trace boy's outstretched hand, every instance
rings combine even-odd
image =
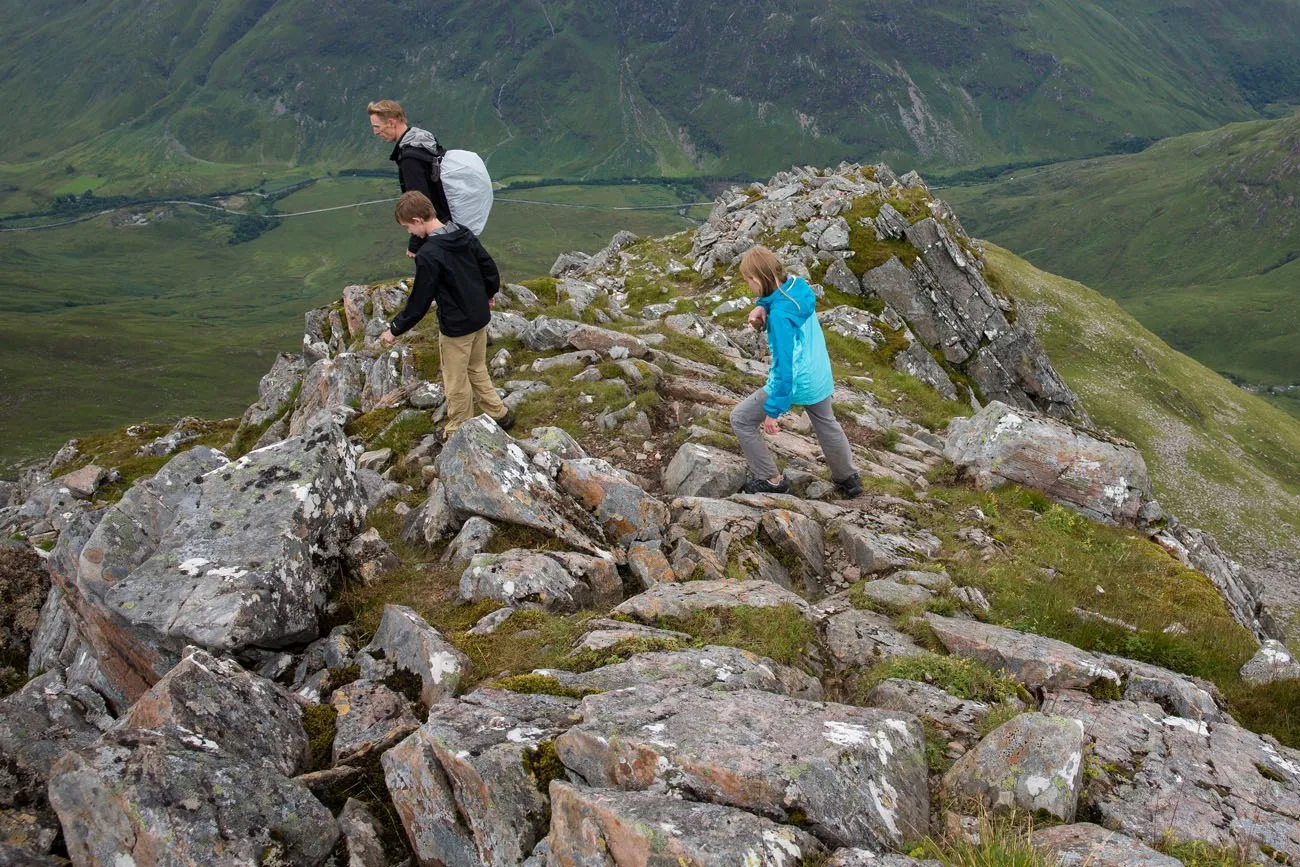
[[[391,329],[386,329],[380,336],[380,340],[386,345],[391,345],[396,342],[396,337],[392,334]]]
[[[763,422],[762,425],[764,432],[770,435],[775,435],[779,433],[779,427],[777,419],[766,417]]]

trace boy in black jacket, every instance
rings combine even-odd
[[[515,418],[500,400],[491,381],[486,362],[486,331],[500,280],[496,264],[471,231],[453,222],[445,223],[438,219],[429,197],[413,190],[400,196],[395,209],[395,218],[411,235],[425,239],[417,254],[415,282],[406,304],[380,338],[387,345],[424,318],[431,304],[436,301],[439,330],[440,365],[447,401],[447,416],[443,437],[447,440],[472,414],[473,400],[505,430],[512,428]]]

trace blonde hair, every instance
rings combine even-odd
[[[757,280],[761,288],[761,295],[765,297],[769,295],[785,282],[786,276],[785,268],[773,252],[765,246],[754,246],[743,255],[740,265],[740,272],[743,277]]]
[[[367,107],[368,115],[375,116],[388,120],[395,119],[405,124],[406,120],[404,111],[400,104],[393,100],[386,99],[370,102]]]
[[[394,214],[396,221],[404,226],[419,221],[429,220],[436,215],[431,201],[424,193],[417,191],[408,191],[399,198],[396,204]]]

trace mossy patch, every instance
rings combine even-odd
[[[995,673],[978,661],[962,657],[928,652],[914,655],[889,657],[872,668],[861,685],[864,692],[887,679],[896,678],[926,683],[939,687],[957,698],[996,704],[1012,697],[1027,701],[1029,697],[1023,686],[1010,677]]]
[[[331,767],[332,748],[336,730],[337,711],[332,705],[321,704],[304,709],[302,716],[302,724],[308,738],[312,770],[321,770]]]
[[[598,694],[600,690],[566,686],[553,676],[529,673],[502,678],[487,684],[487,686],[523,694],[541,694],[580,699],[593,694]]]
[[[564,667],[568,670],[578,672],[586,672],[609,665],[625,662],[633,656],[642,653],[675,651],[681,649],[686,645],[678,639],[654,638],[637,638],[621,641],[610,647],[599,650],[585,649],[566,658]]]
[[[855,254],[846,261],[851,271],[860,277],[865,273],[885,263],[892,257],[897,257],[909,268],[919,257],[919,253],[911,244],[903,240],[888,239],[882,240],[877,239],[873,221],[879,212],[880,202],[871,196],[857,198],[851,210],[842,215],[847,220],[850,231],[849,248]]]
[[[566,780],[566,771],[560,759],[553,739],[540,742],[536,747],[524,749],[521,759],[524,770],[531,776],[538,792],[548,796],[550,783],[555,780]]]
[[[816,633],[815,629],[797,608],[790,606],[756,608],[745,606],[735,608],[696,612],[686,618],[665,618],[660,625],[665,628],[690,634],[700,645],[725,645],[737,647],[790,666],[798,666],[803,661]]]

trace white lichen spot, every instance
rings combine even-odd
[[[196,577],[200,574],[202,567],[207,565],[212,561],[199,557],[194,557],[183,562],[176,568],[184,574],[191,577]]]
[[[516,583],[511,580],[503,582],[502,591],[505,596],[511,597],[515,594],[516,588]]]
[[[205,573],[205,577],[220,578],[233,580],[247,575],[249,570],[241,569],[234,567],[220,567],[220,568],[209,570]]]
[[[762,836],[769,855],[769,860],[778,864],[784,864],[787,860],[798,862],[802,854],[800,847],[791,839],[788,832],[783,832],[772,829],[763,829]]]
[[[858,746],[870,742],[873,738],[873,732],[864,726],[832,720],[823,721],[824,730],[823,736],[826,740],[838,746],[845,747]]]
[[[1039,775],[1031,775],[1025,781],[1025,789],[1031,797],[1036,797],[1048,790],[1051,786],[1051,781],[1046,777]]]
[[[910,741],[912,735],[907,725],[904,721],[895,719],[887,719],[885,722],[886,727],[894,731]]]
[[[666,727],[664,723],[655,723],[642,726],[643,730],[656,734],[662,733]]]
[[[428,664],[431,679],[436,684],[442,684],[444,676],[457,676],[460,672],[460,664],[455,654],[447,651],[434,651],[429,654]]]
[[[754,850],[751,849],[746,851],[742,857],[742,867],[762,867],[763,861],[760,855]]]
[[[1208,736],[1209,732],[1208,725],[1204,722],[1173,716],[1167,716],[1160,721],[1164,726],[1181,728],[1198,735],[1204,736]]]
[[[897,802],[897,792],[887,781],[882,779],[878,781],[875,778],[868,780],[868,789],[877,812],[894,840],[899,840],[901,836],[897,822],[897,812],[894,806]]]
[[[136,862],[132,856],[128,853],[119,853],[114,854],[114,859],[112,863],[112,867],[136,867]]]
[[[718,682],[726,682],[732,675],[732,671],[724,666],[718,666],[714,676]]]
[[[1265,742],[1262,745],[1262,751],[1266,757],[1270,759],[1272,763],[1296,776],[1300,777],[1300,764],[1292,762],[1280,755],[1272,745]]]
[[[543,729],[532,727],[527,727],[521,726],[512,729],[506,733],[507,740],[513,743],[526,744],[534,747],[545,733]]]
[[[1074,784],[1081,766],[1082,758],[1082,752],[1075,751],[1071,753],[1060,773],[1064,783],[1068,787],[1073,790]],[[1082,734],[1082,724],[1077,720],[1071,721],[1080,727],[1080,734]]]

